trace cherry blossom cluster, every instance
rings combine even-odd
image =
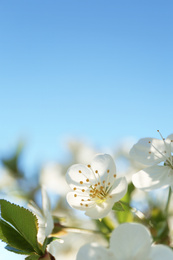
[[[126,156],[130,162],[129,175],[120,173],[115,164],[115,158],[109,154],[97,153],[91,158],[92,151],[87,149],[75,156],[81,163],[76,162],[70,166],[66,167],[62,165],[51,164],[43,169],[40,178],[42,198],[42,209],[35,202],[31,201],[28,206],[30,214],[38,221],[38,231],[35,235],[37,251],[30,252],[30,256],[24,259],[62,259],[61,252],[66,250],[66,258],[71,260],[71,254],[68,258],[68,251],[69,245],[65,235],[69,236],[69,232],[73,232],[92,234],[93,240],[89,239],[88,243],[80,238],[72,238],[71,247],[76,248],[75,259],[80,260],[169,260],[173,260],[173,210],[172,212],[173,202],[171,199],[173,188],[173,133],[166,138],[163,138],[162,134],[158,131],[160,138],[143,138],[133,145],[129,152],[125,151]],[[161,197],[145,214],[139,210],[136,202],[136,208],[129,204],[137,194],[138,200],[141,195],[154,200],[157,192],[162,189]],[[66,196],[65,206],[63,205],[56,216],[52,212],[50,200],[47,191],[51,189],[56,192],[57,190],[61,191],[61,195],[59,199],[59,204],[64,203],[61,199]],[[79,212],[83,219],[84,227],[81,222],[78,227],[70,226],[64,224],[59,215],[66,215],[70,218]],[[14,226],[16,233],[15,221],[10,222],[10,218],[3,212],[2,216],[6,216],[6,219],[0,218],[0,224],[5,228]],[[9,239],[6,239],[4,230],[0,225],[0,239],[7,243]],[[0,205],[7,207],[19,208],[2,199]],[[88,218],[94,224],[94,228],[99,227],[97,230],[86,227]],[[9,251],[16,252],[16,248],[8,247]],[[62,211],[69,204],[68,210]],[[142,204],[142,196],[138,203]],[[62,173],[58,176],[57,171]],[[84,153],[84,160],[81,158]],[[70,149],[74,148],[74,143]],[[154,196],[152,191],[156,191]],[[62,174],[65,170],[65,176]],[[128,215],[126,212],[128,206]],[[76,223],[80,220],[76,219]]]
[[[128,185],[126,179],[123,177],[118,176],[113,158],[107,154],[97,154],[89,165],[75,164],[69,168],[66,175],[66,179],[72,191],[67,194],[67,200],[71,207],[84,211],[86,215],[94,219],[100,219],[106,216],[111,210],[114,204],[119,201],[126,194]],[[77,256],[77,260],[102,259],[115,260],[159,260],[164,259],[169,260],[173,259],[173,252],[168,246],[162,245],[154,245],[149,231],[144,225],[135,223],[124,223],[115,228],[111,235],[109,248],[105,248],[96,243],[84,245],[79,251]],[[148,138],[140,139],[138,143],[133,146],[130,152],[131,159],[132,158],[145,166],[143,170],[141,170],[133,175],[132,180],[136,188],[147,191],[159,188],[164,188],[170,186],[173,190],[173,135],[169,135],[166,139],[163,138],[159,131],[158,131],[162,139]]]

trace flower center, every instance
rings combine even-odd
[[[173,156],[169,157],[164,163],[164,166],[167,166],[171,168],[172,170],[173,168]]]
[[[160,132],[161,131],[157,130],[159,133],[163,141],[164,146],[165,150],[160,151],[151,141],[148,142],[155,151],[155,153],[153,152],[156,158],[157,157],[159,159],[163,158],[165,159],[164,164],[164,166],[167,166],[171,168],[172,170],[173,168],[173,157],[171,153],[171,147],[173,140],[170,140],[170,143],[166,142],[168,143],[165,142],[165,137],[164,139]],[[153,153],[151,152],[153,151],[149,151],[149,154]]]
[[[105,201],[106,201],[108,195],[108,191],[110,187],[108,186],[107,185],[105,189],[103,186],[97,186],[99,187],[95,186],[94,188],[91,184],[90,188],[90,192],[89,196],[95,200],[97,204],[98,202],[99,204],[104,202]]]
[[[79,190],[83,192],[83,195],[76,193],[75,192],[74,197],[78,197],[82,196],[80,204],[81,206],[90,207],[97,203],[97,204],[101,204],[107,200],[109,198],[113,198],[110,194],[111,190],[116,179],[116,174],[112,173],[110,169],[107,169],[105,173],[100,176],[98,169],[94,171],[91,167],[91,165],[87,165],[89,169],[90,168],[92,176],[95,178],[89,179],[90,178],[81,171],[83,170],[78,170],[78,174],[81,175],[86,178],[84,183],[82,179],[78,182],[81,186],[81,188],[75,187],[73,187],[74,192]],[[103,177],[104,175],[105,179],[103,181]],[[84,203],[88,202],[87,203],[87,204]],[[112,179],[113,176],[113,181]]]

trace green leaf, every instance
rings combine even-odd
[[[4,248],[11,252],[17,253],[18,254],[29,255],[33,253],[34,252],[29,252],[24,250],[20,250],[16,248],[12,247],[8,245]]]
[[[113,207],[112,210],[119,211],[125,211],[121,203],[122,202],[116,202]]]
[[[11,158],[7,159],[2,159],[2,162],[5,167],[16,177],[19,178],[23,177],[23,172],[19,169],[18,164],[19,158],[24,146],[22,142],[19,143],[14,155]]]
[[[11,224],[18,232],[31,246],[34,250],[36,252],[40,254],[42,253],[40,249],[39,245],[37,241],[37,237],[38,227],[37,220],[36,216],[26,209],[17,205],[11,203],[5,200],[0,200],[1,211],[1,215],[3,219]]]
[[[121,205],[123,205],[124,211],[116,211],[116,216],[118,220],[119,223],[132,222],[133,220],[133,215],[131,211],[131,208],[127,205],[129,204],[123,201],[120,201]]]
[[[116,211],[116,216],[118,220],[118,221],[121,225],[121,223],[129,222],[133,222],[133,215],[130,210],[128,211],[123,211],[125,212],[120,211]]]
[[[105,219],[104,217],[100,223],[100,220],[96,219],[95,222],[99,230],[100,231],[101,231],[106,239],[109,240],[109,233],[111,233],[114,229],[115,228],[114,224],[110,218],[109,217],[105,217]]]
[[[35,254],[33,254],[25,258],[25,260],[36,260],[40,259],[40,256]]]
[[[131,196],[131,192],[132,193],[134,189],[134,185],[132,183],[128,185],[128,190],[124,197],[120,201],[123,206],[124,210],[125,211],[115,211],[115,214],[119,223],[130,222],[132,222],[134,218],[133,213],[132,215],[131,208],[127,205],[130,205]]]
[[[25,240],[24,239],[14,228],[7,223],[1,219],[0,220],[0,239],[4,242],[8,244],[10,246],[15,248],[19,250],[24,250],[28,252],[32,252],[34,251],[31,245]]]

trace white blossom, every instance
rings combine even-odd
[[[146,227],[141,224],[133,223],[125,223],[118,226],[112,233],[110,240],[110,245],[109,249],[103,247],[95,243],[88,244],[80,248],[80,249],[77,255],[77,260],[135,260],[173,260],[173,254],[172,250],[168,247],[163,245],[151,245],[152,241],[150,233]]]
[[[65,175],[64,171],[63,166],[54,162],[50,162],[52,163],[48,163],[42,168],[40,178],[40,184],[44,186],[48,190],[52,191],[53,193],[58,194],[62,196],[65,196],[69,190],[69,188],[65,180]]]
[[[74,138],[70,140],[69,139],[67,146],[68,144],[68,149],[70,150],[72,158],[74,162],[74,163],[78,163],[87,164],[89,163],[96,153],[95,149],[90,145],[81,140],[75,140]]]
[[[4,168],[1,168],[0,166],[0,190],[3,191],[7,191],[8,193],[9,189],[11,192],[14,188],[15,191],[17,187],[17,182],[15,178],[11,173],[10,175],[10,171]]]
[[[76,164],[70,167],[67,172],[66,177],[67,182],[73,191],[67,194],[67,201],[73,208],[85,211],[85,215],[90,217],[96,219],[102,218],[106,216],[112,208],[113,204],[118,201],[126,194],[127,190],[127,183],[125,178],[118,178],[116,174],[116,167],[114,161],[110,155],[106,154],[97,154],[94,158],[90,165],[86,165],[80,164]]]
[[[42,186],[42,211],[32,200],[28,206],[31,210],[37,217],[39,226],[37,237],[38,240],[42,245],[46,237],[50,235],[53,229],[54,225],[53,218],[51,214],[51,208],[49,199],[45,189]]]
[[[170,186],[173,188],[173,158],[172,154],[173,150],[173,134],[169,135],[165,140],[161,135],[160,133],[162,139],[148,138],[139,139],[138,143],[133,146],[130,152],[131,157],[137,161],[144,164],[148,166],[144,169],[140,171],[133,175],[132,180],[134,184],[137,188],[142,189],[148,191],[154,189],[160,188],[164,188]]]

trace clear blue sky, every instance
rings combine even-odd
[[[64,136],[86,137],[97,145],[110,145],[114,141],[125,136],[134,136],[138,137],[155,135],[158,127],[165,136],[172,131],[173,59],[173,1],[124,1],[106,0],[82,1],[77,0],[55,1],[36,0],[24,1],[2,0],[0,4],[0,23],[1,27],[0,54],[0,111],[1,125],[0,129],[1,143],[1,151],[8,150],[22,137],[27,140],[28,149],[32,157],[37,159],[55,157],[60,151],[60,142]]]
[[[157,136],[156,130],[159,129],[166,136],[172,132],[173,128],[172,118],[173,114],[172,104],[173,94],[173,1],[151,0],[140,1],[128,0],[121,1],[111,0],[63,0],[59,1],[31,0],[0,0],[0,118],[1,122],[0,131],[1,144],[0,149],[0,155],[10,151],[21,137],[26,140],[27,146],[24,159],[26,166],[33,168],[38,164],[43,161],[62,157],[62,141],[66,136],[85,137],[95,145],[102,146],[108,146],[127,136],[133,136],[138,138],[148,136]]]

